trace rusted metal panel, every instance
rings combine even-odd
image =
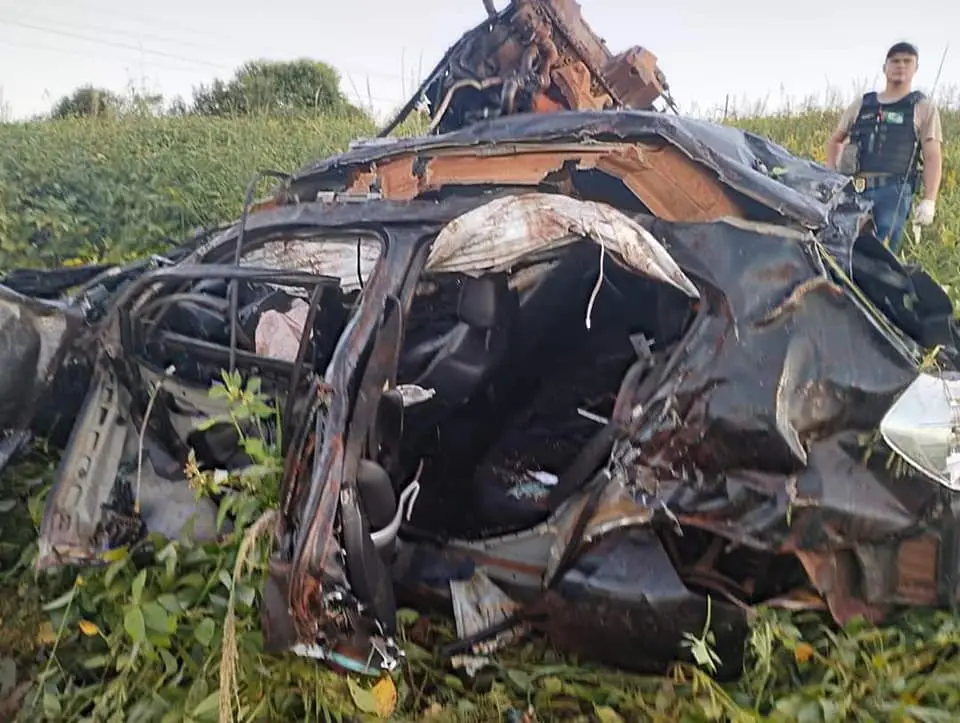
[[[669,220],[706,221],[726,217],[742,216],[743,212],[727,193],[708,172],[672,147],[637,144],[637,146],[624,146],[622,153],[611,153],[598,160],[596,167],[618,178],[657,216]]]
[[[916,605],[936,605],[938,601],[938,565],[940,541],[936,535],[927,535],[903,540],[898,546],[895,575],[897,584],[895,597],[897,604]]]
[[[824,598],[833,618],[842,625],[859,616],[874,623],[882,621],[887,611],[887,605],[871,605],[858,595],[855,589],[857,573],[855,559],[851,551],[838,550],[831,552],[799,551],[795,553],[809,576],[811,581]]]
[[[381,187],[384,197],[397,200],[410,200],[426,192],[449,186],[474,185],[537,185],[569,163],[579,170],[599,169],[621,180],[652,213],[667,220],[707,221],[725,217],[743,217],[743,211],[728,192],[707,170],[671,146],[654,144],[620,144],[596,149],[587,146],[560,152],[548,152],[518,148],[513,154],[479,155],[472,149],[453,149],[420,160],[422,174],[414,176],[415,156],[405,155],[393,158],[372,168],[352,170],[349,193],[365,193],[375,186]]]
[[[579,108],[595,110],[602,110],[609,102],[609,95],[594,95],[592,77],[587,67],[580,60],[553,70],[551,77],[555,85],[567,102],[567,108]]]
[[[377,169],[377,175],[380,186],[380,190],[384,197],[408,200],[415,197],[419,192],[418,187],[419,181],[414,172],[413,166],[414,158],[404,159],[405,163],[399,160],[391,163],[382,169]]]
[[[599,153],[543,153],[537,152],[511,156],[482,157],[473,155],[444,156],[431,159],[426,165],[421,183],[421,192],[436,190],[448,185],[538,185],[551,173],[559,171],[568,160],[577,163],[584,161],[588,164],[596,161]]]
[[[657,65],[657,58],[652,52],[644,48],[635,47],[612,58],[604,68],[604,74],[617,96],[625,106],[636,108],[648,107],[663,93],[661,73]]]

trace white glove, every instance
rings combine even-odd
[[[921,201],[916,207],[914,213],[914,223],[924,226],[930,225],[933,222],[935,213],[935,201],[926,199]]]

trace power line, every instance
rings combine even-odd
[[[73,32],[78,29],[83,29],[113,34],[128,34],[165,43],[202,50],[208,50],[212,47],[209,41],[204,44],[190,42],[167,35],[161,35],[154,33],[145,33],[119,28],[114,29],[98,25],[71,22],[69,25],[49,16],[43,21],[69,30],[62,30],[45,25],[42,30],[48,32],[57,32],[61,34],[68,32]],[[350,67],[334,64],[344,72],[392,79],[409,80],[401,73],[366,68]],[[155,26],[162,20],[158,19],[152,21],[137,18],[137,16],[127,15],[125,17],[133,18],[138,22]],[[109,42],[99,39],[93,39],[86,35],[83,39],[99,42]],[[209,65],[209,61],[200,61],[191,58],[189,62],[198,62]],[[25,25],[23,18],[9,22],[18,22]],[[172,28],[177,29],[183,26],[173,25]],[[42,29],[31,24],[32,29]],[[111,17],[118,14],[111,12]],[[220,49],[227,50],[222,45]],[[232,40],[226,36],[225,40]]]
[[[202,66],[231,71],[235,69],[225,65],[206,60],[159,50],[150,49],[140,46],[108,39],[98,38],[64,29],[24,21],[7,17],[0,17],[0,24],[22,27],[32,30],[75,39],[94,44],[134,52],[140,55],[152,55],[170,59],[196,66]],[[67,49],[4,39],[0,37],[0,43],[61,54],[82,55],[89,58],[89,53]],[[362,97],[357,93],[359,102],[374,101],[389,104],[401,104],[403,100],[370,95]],[[184,73],[191,71],[187,68],[169,65],[150,60],[152,66]],[[401,74],[381,72],[380,75],[393,78],[403,78]],[[119,32],[101,27],[99,29],[106,32]],[[354,69],[358,72],[366,73],[370,71]],[[133,58],[129,58],[130,63],[135,62]],[[152,35],[158,39],[163,36]],[[91,30],[95,27],[87,25]],[[345,72],[349,76],[349,69]]]
[[[138,40],[142,39],[153,40],[174,45],[205,51],[210,50],[210,44],[203,45],[199,43],[193,43],[167,36],[150,33],[144,33],[138,30],[134,31],[121,27],[111,28],[100,25],[92,25],[85,23],[70,22],[69,24],[63,22],[58,18],[47,16],[42,16],[38,18],[18,16],[17,21],[41,22],[54,25],[71,31],[84,30],[117,35],[132,36]]]
[[[60,54],[84,57],[90,59],[90,52],[77,49],[73,50],[66,48],[52,46],[33,43],[27,43],[17,40],[10,40],[0,36],[0,45],[7,45]],[[195,72],[195,69],[171,65],[155,61],[151,61],[151,66],[161,69],[170,70],[186,73],[190,73]],[[103,56],[105,60],[134,63],[138,60],[128,56],[123,58],[117,57],[109,57]]]
[[[98,44],[136,51],[143,54],[155,55],[198,65],[203,65],[219,69],[233,70],[233,68],[209,61],[165,52],[157,50],[151,50],[138,46],[111,40],[101,39],[69,31],[4,18],[0,18],[0,23],[21,27],[34,30],[78,39]]]
[[[72,29],[79,28],[84,28],[88,30],[118,34],[127,34],[134,35],[139,38],[148,38],[163,42],[205,51],[210,49],[211,45],[208,37],[205,43],[186,41],[180,38],[158,35],[152,32],[144,33],[139,30],[132,30],[125,28],[110,29],[100,25],[93,25],[71,21],[68,27]],[[156,18],[152,20],[146,19],[141,16],[120,13],[110,8],[110,20],[112,21],[118,18],[128,18],[137,23],[155,28],[163,22],[167,22],[168,27],[179,34],[184,33],[196,33],[197,31],[176,24],[170,25],[166,19]],[[38,19],[45,22],[63,26],[67,25],[57,17],[46,16]],[[49,7],[51,0],[47,0],[43,7]],[[76,0],[70,3],[75,6]],[[30,21],[35,18],[25,18]]]
[[[165,23],[172,29],[179,33],[191,35],[199,38],[202,37],[205,41],[209,42],[209,33],[205,31],[199,31],[193,27],[176,23],[170,23],[168,16],[148,16],[116,11],[112,5],[109,10],[110,18],[126,18],[136,23],[152,27],[156,27],[158,24]],[[78,0],[69,0],[69,4],[75,6]],[[52,0],[48,0],[44,5],[49,6]],[[102,4],[94,2],[93,4]]]
[[[6,45],[59,54],[91,58],[88,52],[32,43],[26,43],[0,37],[0,45]],[[399,105],[403,103],[405,99],[390,98],[374,95],[361,96],[357,93],[357,102],[364,103],[371,100],[382,103]],[[193,69],[169,65],[155,61],[151,61],[151,66],[160,69],[177,71],[183,73],[192,73]],[[137,61],[132,58],[124,58],[132,63]],[[120,61],[120,58],[108,58],[112,60]]]

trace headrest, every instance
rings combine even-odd
[[[505,274],[495,274],[478,278],[466,277],[461,285],[458,303],[458,315],[461,321],[472,327],[484,329],[489,329],[495,327],[498,317],[503,313],[499,307],[506,302],[510,292]]]

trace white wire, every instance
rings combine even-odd
[[[594,305],[599,293],[604,277],[604,268],[605,246],[603,242],[602,237],[598,235],[598,244],[600,248],[600,254],[599,267],[597,279],[591,293],[586,312],[585,325],[587,330],[591,329],[592,323],[591,319]]]

